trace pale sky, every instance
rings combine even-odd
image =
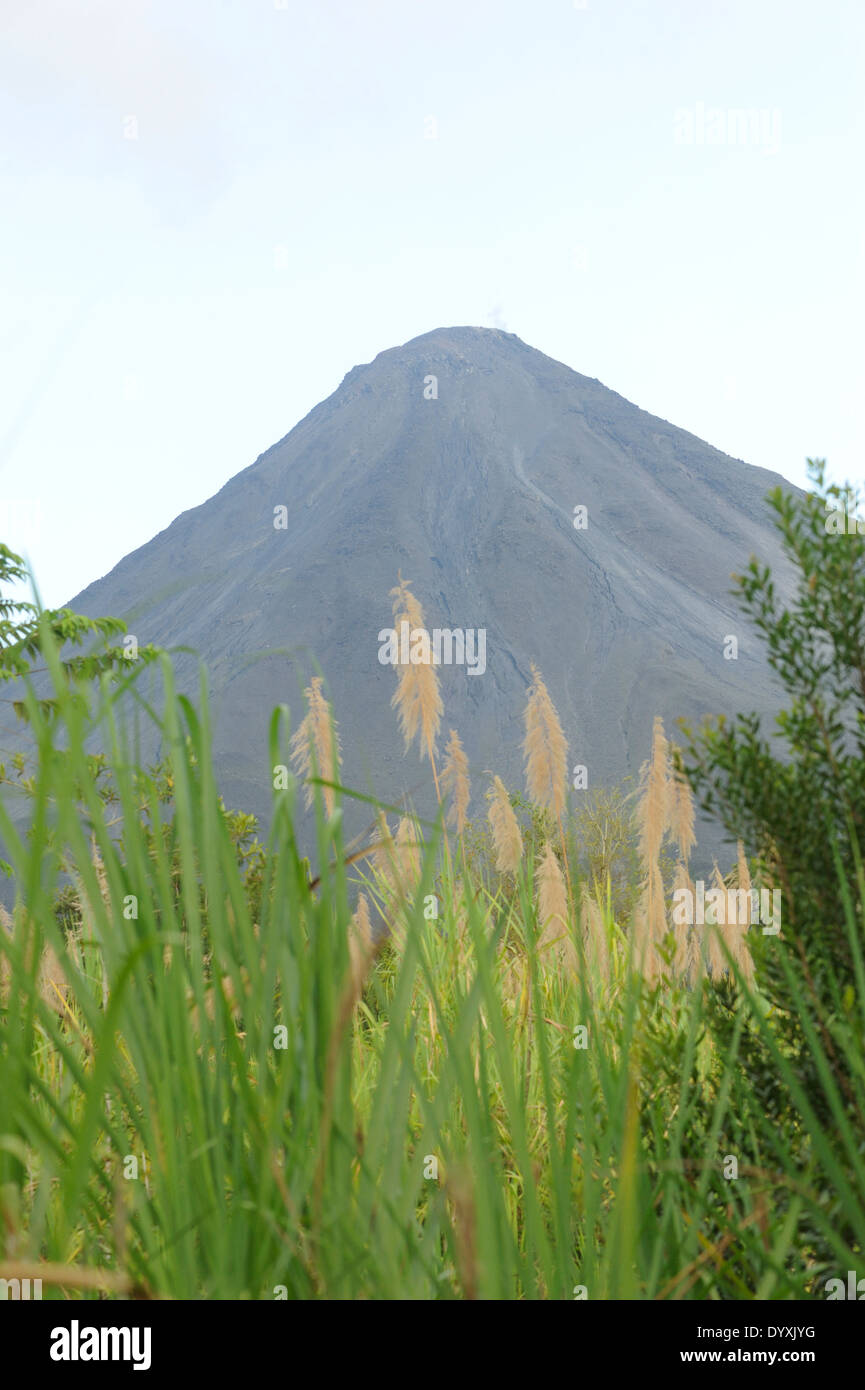
[[[57,607],[226,482],[288,431],[358,363],[440,325],[496,325],[728,453],[805,485],[805,456],[825,456],[835,479],[863,479],[863,76],[865,4],[852,0],[466,0],[0,0],[0,538],[31,560],[44,602]]]

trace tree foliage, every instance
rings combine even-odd
[[[753,557],[745,573],[734,578],[741,605],[763,640],[768,659],[788,698],[770,739],[755,713],[707,722],[695,737],[688,726],[687,773],[701,806],[721,820],[733,839],[741,839],[776,878],[783,891],[784,936],[805,942],[810,955],[827,953],[850,964],[850,948],[844,927],[843,884],[854,883],[865,824],[865,531],[840,534],[835,528],[837,510],[855,511],[855,494],[848,488],[825,484],[825,462],[808,460],[815,490],[803,497],[777,487],[768,496],[785,552],[795,569],[793,599],[783,604],[770,569]]]
[[[750,1083],[753,1111],[739,1116],[740,1131],[727,1142],[747,1144],[750,1122],[763,1117],[791,1139],[801,1173],[815,1161],[817,1143],[832,1145],[837,1183],[855,1183],[858,1166],[851,1137],[865,1132],[860,1079],[865,1030],[855,995],[863,980],[863,883],[860,854],[865,823],[865,522],[860,532],[855,519],[856,495],[851,489],[825,484],[825,462],[808,460],[814,490],[803,496],[777,488],[768,495],[785,553],[793,567],[793,587],[785,601],[769,568],[753,558],[744,574],[734,578],[741,606],[756,628],[787,698],[772,730],[764,730],[756,713],[706,722],[696,734],[682,723],[688,742],[679,758],[702,808],[719,818],[733,839],[743,839],[758,864],[782,890],[782,933],[776,937],[755,934],[760,991],[771,1001],[770,1031],[755,1032],[740,1056]],[[738,1010],[735,990],[715,990],[709,1000],[712,1025],[724,1046],[734,1037]],[[825,1188],[826,1226],[851,1244],[855,1238],[848,1207],[838,1189]],[[816,1226],[808,1238],[831,1265],[828,1246]],[[803,1105],[813,1118],[802,1124]]]
[[[111,644],[110,640],[127,632],[126,624],[120,619],[112,617],[88,618],[69,609],[45,610],[37,603],[8,594],[0,594],[0,681],[11,682],[39,674],[45,669],[38,664],[47,631],[60,649],[83,646],[88,639],[96,639],[90,650],[65,656],[62,662],[63,670],[70,681],[94,679],[106,672],[118,678],[129,673],[130,661],[126,647]],[[23,558],[0,542],[0,586],[27,582],[31,578]],[[155,646],[147,646],[137,650],[137,659],[151,661],[156,654]],[[19,718],[26,719],[26,706],[22,699],[13,699],[11,703]],[[49,714],[57,707],[53,699],[42,699],[39,704],[45,714]]]

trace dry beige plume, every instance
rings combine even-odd
[[[738,888],[749,894],[749,902],[752,889],[752,882],[743,843],[740,839],[737,843],[737,870]],[[753,962],[744,930],[740,942],[740,965],[747,983],[752,989],[755,983],[755,978]]]
[[[295,774],[307,783],[305,793],[307,807],[311,807],[314,799],[313,789],[309,784],[309,779],[317,775],[322,781],[338,782],[341,760],[340,741],[329,704],[322,690],[323,683],[321,677],[313,677],[305,691],[308,711],[290,740],[290,758]],[[326,786],[322,790],[328,817],[333,814],[335,802],[334,787]]]
[[[645,886],[643,891],[635,906],[633,917],[634,962],[650,985],[654,984],[660,974],[660,964],[650,929],[647,907],[647,890]]]
[[[635,915],[634,925],[636,954],[644,976],[650,983],[654,983],[661,973],[662,962],[656,947],[662,942],[668,931],[663,882],[659,859],[662,842],[670,823],[671,805],[671,787],[669,749],[660,716],[654,719],[651,756],[641,768],[637,814],[640,854],[643,862],[645,877]]]
[[[44,948],[40,967],[38,984],[43,1000],[62,1017],[66,1012],[66,1003],[70,988],[68,980],[61,963],[52,947],[49,945]]]
[[[659,945],[663,942],[669,931],[667,916],[663,881],[660,867],[657,858],[649,863],[645,887],[647,916],[649,929],[655,943]]]
[[[406,751],[419,731],[422,757],[425,751],[432,764],[435,756],[435,745],[443,712],[443,706],[431,650],[429,660],[397,665],[398,686],[390,704],[397,710]],[[421,606],[400,574],[398,585],[392,590],[394,626],[399,638],[402,622],[408,622],[410,633],[417,629],[426,630]]]
[[[577,961],[576,949],[570,936],[567,891],[562,871],[551,845],[547,843],[544,855],[539,861],[536,870],[536,875],[538,922],[540,929],[538,944],[539,951],[554,952],[572,973],[576,973]]]
[[[493,779],[493,786],[487,795],[489,800],[488,818],[491,828],[496,856],[495,866],[499,873],[516,873],[522,858],[523,844],[519,825],[505,787],[500,778],[496,774]]]
[[[392,900],[397,894],[396,859],[396,851],[390,827],[384,812],[379,810],[377,814],[377,825],[370,838],[365,857],[369,862],[374,874],[379,880],[378,886],[383,898]],[[383,906],[375,904],[384,925],[388,927],[387,912]]]
[[[521,1000],[528,997],[528,958],[520,951],[515,952],[510,951],[500,954],[500,976],[502,997],[513,1009],[517,1008]]]
[[[557,817],[561,817],[565,809],[567,777],[567,744],[557,713],[538,669],[532,664],[532,679],[524,717],[526,733],[523,748],[526,767],[527,788],[532,801],[551,810]]]
[[[587,959],[594,973],[602,978],[606,978],[609,973],[609,955],[606,931],[602,912],[594,895],[590,894],[584,882],[581,888],[581,910],[582,924],[586,947]]]
[[[746,892],[750,893],[752,889],[752,884],[743,843],[740,839],[737,843],[737,877],[738,887]]]
[[[739,952],[738,959],[739,967],[749,988],[753,989],[755,985],[755,974],[752,956],[748,944],[747,927],[739,927]]]
[[[454,883],[453,896],[451,904],[451,909],[453,914],[454,930],[455,939],[459,942],[470,938],[468,918],[468,895],[463,877],[458,877]]]
[[[695,970],[696,963],[694,957],[696,945],[696,934],[693,923],[674,921],[674,933],[676,950],[674,966],[677,974],[687,983],[691,983]],[[674,885],[676,891],[686,890],[690,895],[689,901],[693,904],[695,900],[695,888],[684,862],[679,862],[676,867]]]
[[[403,817],[400,821],[397,832],[396,843],[398,870],[401,884],[406,895],[414,891],[421,877],[423,861],[423,841],[416,823],[411,817]]]
[[[386,906],[382,913],[389,932],[398,946],[402,940],[403,926],[402,919],[411,901],[422,871],[423,844],[418,828],[411,818],[405,817],[400,821],[395,837],[391,833],[386,818],[380,813],[379,829],[373,842],[372,855],[373,863],[382,880]]]
[[[647,870],[652,863],[657,861],[664,834],[669,825],[670,805],[669,751],[661,717],[657,715],[654,719],[651,758],[641,767],[640,794],[637,811],[640,852]]]
[[[445,750],[445,761],[442,774],[442,792],[450,798],[448,817],[460,836],[465,828],[470,795],[469,763],[458,734],[452,728]]]
[[[723,891],[725,898],[725,913],[722,928],[722,936],[734,962],[742,967],[742,950],[744,943],[744,935],[750,913],[745,910],[743,923],[738,920],[740,905],[737,900],[736,894],[729,889],[716,865],[714,873],[713,887]]]
[[[725,924],[722,928],[722,934],[730,954],[750,986],[754,983],[753,961],[747,943],[746,935],[750,921],[750,897],[740,900],[737,895],[729,890],[715,864],[713,887],[724,891],[726,899]],[[737,874],[739,891],[750,893],[750,878],[742,845],[739,841]]]
[[[356,909],[349,924],[348,939],[351,975],[354,991],[359,997],[368,967],[375,953],[375,946],[368,902],[365,894],[360,893]]]
[[[717,923],[717,913],[714,907],[707,907],[705,915],[708,940],[707,945],[708,962],[711,969],[712,978],[716,982],[720,979],[728,965],[721,946],[721,939],[727,939],[725,925]],[[716,861],[713,870],[712,887],[721,889],[726,897],[726,887]]]
[[[694,803],[690,785],[684,775],[673,772],[670,780],[669,793],[669,825],[672,837],[678,848],[683,863],[687,864],[690,852],[696,844]]]
[[[37,987],[44,1002],[61,1017],[67,1013],[67,1000],[70,987],[61,963],[53,948],[47,943],[43,949],[37,976]],[[11,937],[15,935],[32,931],[32,922],[24,911],[16,911],[15,920],[0,904],[0,931],[4,931]],[[11,964],[5,953],[0,953],[0,1006],[8,1009],[12,972]],[[77,942],[73,944],[71,937],[67,943],[74,953],[77,949]]]
[[[377,826],[371,837],[366,857],[370,859],[374,867],[388,883],[392,883],[393,875],[392,864],[395,857],[395,851],[389,823],[383,811],[378,811]]]

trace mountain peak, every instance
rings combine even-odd
[[[436,328],[398,345],[379,352],[371,362],[356,365],[347,374],[335,396],[346,387],[357,386],[361,381],[364,387],[389,386],[392,374],[436,374],[436,368],[451,362],[458,376],[470,376],[473,372],[511,374],[547,386],[581,383],[585,386],[601,387],[597,379],[585,377],[526,343],[517,335],[497,328],[474,326],[444,326]]]
[[[267,715],[275,704],[288,700],[296,714],[298,692],[319,665],[328,683],[345,750],[344,783],[392,802],[411,789],[420,809],[433,806],[425,768],[405,759],[392,722],[393,671],[379,661],[378,633],[391,622],[389,594],[400,571],[410,579],[430,627],[485,633],[486,670],[475,678],[464,668],[441,668],[446,727],[457,728],[478,775],[492,767],[514,788],[521,785],[522,716],[531,663],[539,665],[562,719],[573,763],[587,766],[590,787],[635,773],[648,753],[653,717],[699,719],[744,708],[774,714],[777,689],[755,646],[742,637],[738,661],[724,661],[724,640],[742,624],[729,593],[731,576],[756,552],[782,576],[784,560],[763,498],[778,477],[727,456],[498,328],[457,326],[435,328],[351,370],[339,388],[253,464],[72,601],[78,612],[124,617],[140,643],[190,648],[207,662],[213,693],[216,760],[227,802],[267,819],[271,788],[262,763]],[[196,691],[197,659],[180,655],[176,665],[181,688]]]
[[[411,356],[431,350],[450,351],[459,354],[511,351],[515,348],[542,358],[543,353],[527,344],[516,334],[492,327],[472,326],[442,326],[411,339],[400,345],[379,352],[374,360],[388,359],[401,354]]]

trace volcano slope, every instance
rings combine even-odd
[[[660,714],[670,734],[676,718],[750,710],[774,713],[780,693],[730,594],[732,576],[755,553],[784,580],[786,570],[764,496],[781,477],[728,456],[500,330],[460,327],[434,330],[351,370],[337,390],[248,468],[70,601],[76,612],[123,617],[140,644],[191,648],[207,665],[212,693],[216,765],[226,803],[268,819],[273,776],[267,753],[267,720],[275,703],[289,703],[294,726],[303,713],[300,690],[319,664],[340,726],[345,785],[392,802],[408,791],[420,812],[432,810],[430,766],[403,748],[391,702],[396,683],[394,668],[379,659],[383,631],[392,624],[389,594],[401,572],[424,607],[427,628],[485,634],[485,670],[456,662],[438,667],[445,710],[442,731],[458,729],[476,776],[470,815],[484,808],[478,774],[495,769],[511,788],[522,787],[522,720],[531,662],[540,666],[569,742],[569,763],[586,767],[589,787],[635,773],[648,754],[653,716]],[[194,696],[198,680],[196,656],[177,657],[179,683]],[[359,831],[369,819],[368,806],[346,813],[349,830]]]

